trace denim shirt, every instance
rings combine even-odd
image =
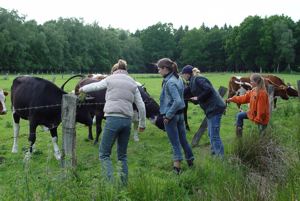
[[[178,78],[178,80],[171,72],[165,79],[164,77],[162,89],[160,97],[160,113],[169,119],[172,119],[176,112],[184,108],[185,106],[183,95],[184,89],[184,85],[182,79]]]

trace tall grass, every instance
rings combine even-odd
[[[288,101],[279,100],[278,109],[274,111],[268,129],[269,135],[262,138],[255,132],[257,127],[247,120],[245,123],[244,135],[241,142],[236,141],[234,131],[234,117],[237,111],[235,104],[230,104],[225,115],[222,119],[221,135],[225,148],[225,159],[212,158],[209,153],[210,149],[207,134],[202,137],[199,146],[192,148],[195,156],[195,167],[190,169],[184,161],[182,165],[183,173],[179,176],[172,173],[172,151],[166,135],[148,122],[146,131],[140,134],[140,143],[130,140],[128,150],[129,182],[127,187],[121,186],[118,181],[109,185],[100,175],[100,162],[98,158],[98,145],[94,146],[93,142],[87,141],[87,128],[79,124],[76,125],[77,138],[76,152],[78,164],[75,170],[66,178],[65,170],[61,169],[60,162],[54,159],[51,138],[48,132],[43,132],[38,128],[36,144],[36,151],[28,163],[23,162],[24,154],[21,149],[27,150],[28,144],[28,122],[21,119],[21,125],[19,145],[19,154],[12,154],[11,151],[13,130],[11,122],[11,111],[5,116],[0,117],[0,179],[0,200],[56,200],[110,200],[114,201],[119,200],[146,201],[159,200],[163,201],[184,200],[188,201],[209,200],[296,200],[300,200],[300,104],[298,99],[292,99]],[[135,79],[144,84],[149,92],[158,101],[161,88],[161,80],[159,76],[134,75]],[[189,111],[189,123],[192,131],[187,133],[189,142],[205,117],[199,106],[190,104]],[[231,74],[205,74],[212,82],[217,89],[220,85],[227,86],[227,82]],[[1,80],[1,87],[9,91],[13,77],[9,77],[8,80]],[[283,75],[286,82],[296,83],[297,75]],[[112,160],[115,168],[117,166],[115,146],[112,153]],[[71,91],[77,80],[73,80],[66,87],[66,91]],[[55,83],[59,86],[65,81],[61,76],[57,76]],[[59,139],[62,139],[61,129],[58,129]],[[52,79],[52,75],[43,75],[44,78]],[[10,100],[8,96],[7,105],[10,109]]]

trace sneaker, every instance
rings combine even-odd
[[[181,174],[182,170],[181,172],[181,168],[175,167],[174,165],[173,170],[176,175],[177,175]]]
[[[187,160],[187,163],[189,167],[191,167],[195,164],[193,164],[193,160]]]

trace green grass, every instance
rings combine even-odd
[[[268,131],[277,136],[279,144],[284,148],[288,157],[288,172],[285,176],[286,180],[282,182],[270,181],[236,159],[233,153],[236,142],[234,127],[235,115],[238,111],[234,104],[229,105],[226,112],[222,119],[221,135],[225,148],[225,158],[221,160],[210,156],[209,140],[206,134],[201,138],[199,146],[192,148],[196,159],[194,168],[189,169],[187,164],[183,163],[183,172],[179,177],[172,173],[172,150],[167,138],[166,134],[147,122],[147,128],[144,133],[140,133],[140,142],[136,143],[131,138],[128,149],[129,181],[128,187],[121,187],[117,182],[111,185],[102,180],[100,173],[100,163],[98,159],[98,145],[94,146],[92,142],[87,141],[87,127],[77,123],[77,142],[76,146],[77,166],[74,172],[70,172],[66,178],[64,170],[60,166],[60,161],[55,160],[50,134],[38,127],[36,145],[37,151],[32,157],[28,164],[23,162],[24,152],[28,146],[28,122],[21,119],[21,125],[19,143],[19,153],[15,154],[11,153],[13,138],[13,133],[11,111],[5,116],[0,116],[0,200],[139,200],[151,201],[156,200],[237,200],[300,200],[300,127],[299,123],[300,113],[300,102],[296,97],[287,101],[279,99],[278,104],[278,109],[273,112]],[[161,88],[161,77],[157,75],[140,75],[134,74],[134,78],[145,85],[148,91],[158,102]],[[204,117],[203,111],[197,106],[190,103],[188,112],[191,131],[187,135],[190,142]],[[210,79],[215,88],[226,86],[229,79],[233,74],[227,73],[213,73],[204,75]],[[256,126],[249,121],[245,121],[244,137],[250,137],[255,134]],[[300,75],[280,74],[281,78],[295,86]],[[14,75],[10,75],[6,81],[0,76],[0,87],[9,91]],[[60,87],[70,75],[56,75],[55,83]],[[71,91],[79,79],[74,79],[65,86],[66,91]],[[115,170],[119,167],[116,161],[116,147],[114,147],[112,157]],[[58,131],[60,147],[61,145],[62,137],[60,125]],[[41,77],[52,80],[52,75],[38,75]],[[10,109],[10,96],[6,103]],[[263,185],[261,181],[268,182]]]

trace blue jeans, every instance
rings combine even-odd
[[[168,135],[168,137],[173,149],[173,160],[175,161],[179,161],[183,160],[182,152],[181,151],[181,147],[183,148],[185,155],[185,159],[188,160],[193,160],[194,158],[191,147],[190,146],[187,141],[186,136],[186,132],[184,119],[184,115],[182,114],[177,114],[170,120],[168,124],[165,124],[165,129]]]
[[[219,114],[207,119],[208,127],[208,133],[210,140],[211,146],[211,150],[213,155],[223,156],[224,154],[224,147],[222,141],[220,137],[220,126],[222,114]]]
[[[236,126],[237,126],[242,128],[243,126],[243,121],[244,119],[248,119],[247,114],[247,112],[239,112],[236,116]]]
[[[113,171],[112,162],[110,158],[112,147],[117,139],[117,155],[118,159],[121,163],[121,180],[123,184],[127,184],[128,175],[127,156],[127,148],[129,140],[131,127],[131,119],[123,117],[107,116],[102,138],[99,150],[99,157],[101,162],[102,172],[105,177],[110,181],[113,181]]]

